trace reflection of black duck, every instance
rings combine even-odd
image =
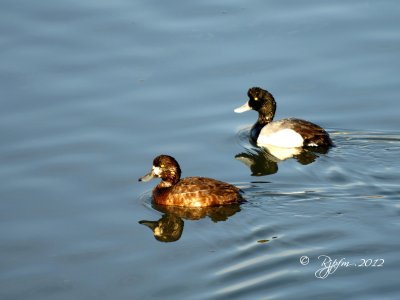
[[[329,149],[328,147],[313,147],[311,148],[304,148],[299,154],[295,155],[294,156],[294,157],[299,163],[303,165],[307,165],[314,162],[319,156],[319,154],[327,154]]]
[[[324,147],[300,148],[290,148],[268,147],[261,148],[254,148],[245,152],[239,153],[234,157],[249,167],[252,173],[251,176],[261,176],[273,174],[278,171],[278,163],[281,161],[291,157],[295,158],[300,164],[305,165],[309,164],[315,161],[320,156],[317,154],[327,154],[328,148]]]
[[[191,207],[193,208],[186,207],[170,206],[158,205],[153,203],[153,207],[164,214],[159,220],[155,221],[142,220],[138,222],[148,227],[153,231],[154,236],[158,241],[165,242],[174,242],[180,239],[183,231],[184,225],[183,219],[192,220],[198,220],[207,216],[214,222],[225,221],[236,213],[240,211],[240,205],[238,204],[210,207]]]
[[[243,163],[251,169],[252,176],[260,176],[273,174],[278,171],[278,165],[276,160],[266,151],[262,149],[254,149],[254,152],[248,150],[245,152],[240,153],[235,156],[235,158]]]

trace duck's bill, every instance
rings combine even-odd
[[[153,230],[154,229],[157,227],[158,223],[157,221],[152,221],[142,220],[138,222],[140,223],[138,224],[140,224],[144,225]]]
[[[251,110],[252,109],[249,105],[247,101],[245,104],[235,109],[234,110],[235,113],[240,113]]]
[[[139,177],[139,181],[143,182],[147,182],[154,178],[155,176],[154,172],[152,171],[154,170],[151,171],[147,174],[140,178]]]

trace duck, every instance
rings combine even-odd
[[[161,242],[174,242],[180,239],[183,231],[184,226],[184,222],[178,215],[166,213],[159,220],[155,221],[142,220],[138,223],[146,226],[152,230],[154,235],[155,239]]]
[[[175,158],[171,156],[162,154],[154,158],[151,172],[138,179],[142,182],[147,182],[156,177],[161,178],[161,182],[153,189],[152,194],[153,202],[158,205],[189,207],[204,207],[226,205],[240,203],[244,201],[239,188],[230,184],[210,178],[204,177],[191,177],[181,178],[181,169]]]
[[[260,146],[272,146],[284,148],[311,147],[329,147],[334,145],[328,133],[320,126],[308,121],[296,118],[287,118],[276,121],[273,121],[276,109],[276,103],[272,94],[266,90],[259,87],[251,87],[248,91],[249,100],[243,105],[234,110],[235,113],[240,113],[251,110],[258,111],[258,117],[257,121],[252,127],[250,131],[250,137],[253,142]]]

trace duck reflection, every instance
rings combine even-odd
[[[184,224],[183,220],[179,217],[173,214],[164,214],[159,220],[155,221],[151,221],[143,220],[139,221],[139,224],[145,225],[152,230],[155,238],[156,239],[161,242],[173,242],[179,240],[182,234],[183,230]]]
[[[244,152],[238,154],[234,157],[249,167],[252,176],[261,176],[273,174],[278,171],[278,163],[287,159],[292,158],[296,159],[301,165],[307,165],[313,162],[318,158],[320,154],[326,154],[330,150],[326,147],[298,148],[285,148],[273,146],[264,146],[261,148],[255,146],[254,148],[248,149]]]
[[[138,223],[146,226],[151,229],[156,240],[163,242],[174,242],[180,239],[183,231],[184,225],[183,219],[190,220],[198,220],[208,216],[213,222],[225,221],[230,217],[240,211],[240,205],[236,204],[212,207],[191,207],[165,206],[153,204],[152,207],[164,214],[160,219],[155,221],[142,220]]]

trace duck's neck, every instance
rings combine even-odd
[[[262,125],[257,122],[252,126],[250,133],[250,136],[253,141],[256,142],[261,131],[264,126],[265,125]]]
[[[164,173],[163,172],[162,180],[159,184],[158,186],[162,188],[165,188],[170,187],[176,184],[180,181],[180,177],[181,173],[180,169],[176,169],[178,170],[170,170]]]
[[[255,141],[256,141],[263,127],[273,121],[274,115],[274,111],[269,110],[262,108],[258,111],[259,115],[257,121],[253,126],[251,130],[251,138]]]
[[[272,98],[272,100],[258,110],[258,114],[259,114],[257,122],[258,123],[264,126],[272,121],[274,117],[276,109],[276,105],[274,100]]]
[[[169,182],[165,181],[161,181],[157,186],[157,188],[167,188],[172,186],[173,185]]]

